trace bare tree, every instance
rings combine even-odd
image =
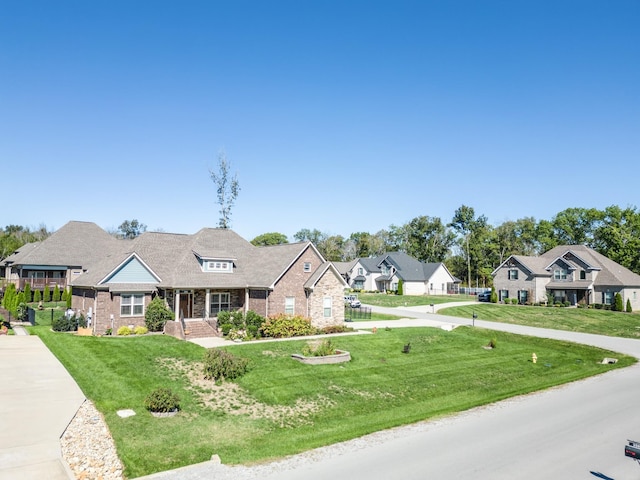
[[[220,212],[219,227],[225,229],[230,228],[231,209],[234,205],[236,199],[240,190],[239,183],[237,179],[237,174],[234,174],[232,178],[230,172],[231,166],[229,161],[228,161],[224,152],[220,152],[218,156],[218,171],[209,170],[210,176],[217,188],[217,202],[220,206]]]

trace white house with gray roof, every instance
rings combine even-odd
[[[444,295],[455,290],[456,280],[443,263],[429,263],[421,262],[403,252],[390,252],[377,257],[357,259],[348,273],[349,285],[353,290],[376,291],[384,292],[389,290],[393,291],[397,290],[401,279],[403,283],[403,294],[408,295]]]
[[[500,301],[510,298],[517,298],[519,303],[545,303],[552,297],[555,302],[568,302],[572,305],[581,304],[597,304],[612,305],[615,294],[620,292],[625,306],[628,299],[634,311],[640,308],[640,276],[588,247],[583,245],[560,245],[537,257],[513,255],[508,258],[492,272],[494,285]]]

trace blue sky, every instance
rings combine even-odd
[[[10,224],[58,228],[70,220],[94,221],[104,228],[116,228],[123,220],[138,219],[150,228],[187,234],[218,223],[219,208],[208,170],[216,168],[219,151],[225,151],[242,189],[232,213],[232,228],[248,240],[264,232],[281,232],[291,237],[303,227],[346,236],[359,231],[375,232],[425,214],[448,222],[461,204],[469,205],[494,224],[529,216],[544,220],[569,207],[637,206],[640,147],[640,2],[634,0],[478,1],[197,1],[127,0],[55,1],[3,0],[0,11],[0,151],[4,199],[0,227]]]

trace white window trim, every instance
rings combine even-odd
[[[210,292],[210,298],[209,307],[211,315],[217,315],[221,311],[226,311],[219,307],[225,305],[229,310],[231,307],[231,297],[230,292]],[[219,300],[216,305],[217,310],[214,310],[213,306],[214,298],[217,296]],[[227,302],[220,301],[223,295],[227,297]]]
[[[145,308],[144,301],[145,295],[141,293],[133,293],[129,294],[120,294],[120,317],[135,317],[144,316]],[[141,307],[141,313],[135,313],[135,307]],[[123,307],[129,307],[129,313],[123,313]],[[129,300],[127,303],[123,303],[125,298]],[[136,299],[141,300],[136,303]]]
[[[216,259],[203,260],[203,271],[209,272],[222,273],[233,273],[233,262],[229,260]]]
[[[290,315],[295,315],[295,297],[285,297],[285,308],[284,310],[285,314]]]
[[[311,262],[304,262],[303,267],[303,271],[306,272],[311,272]]]
[[[332,316],[332,297],[323,297],[323,314],[324,318],[331,318]]]

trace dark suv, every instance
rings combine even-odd
[[[491,291],[486,291],[488,292],[483,292],[478,294],[477,297],[478,301],[483,302],[490,302],[491,298]]]

